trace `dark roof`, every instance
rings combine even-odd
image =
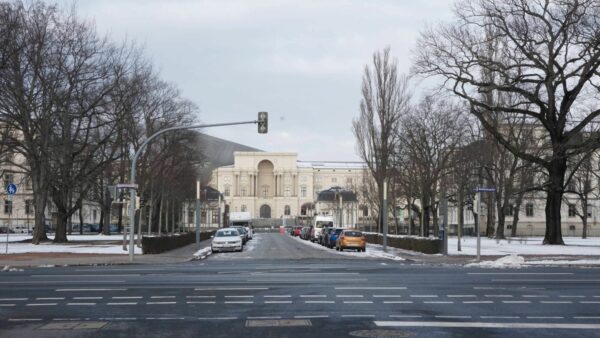
[[[205,200],[212,201],[218,201],[220,195],[222,199],[223,198],[222,194],[216,189],[209,186],[206,186],[201,189],[201,201],[207,201]]]
[[[335,186],[337,187],[332,187],[326,190],[319,192],[317,200],[319,202],[331,202],[337,200],[337,197],[340,193],[342,197],[342,202],[356,202],[358,201],[355,193],[351,190],[346,189]]]
[[[202,133],[198,133],[200,143],[202,148],[202,152],[212,168],[234,164],[234,152],[239,151],[243,151],[262,152],[262,150],[254,148],[208,135]]]

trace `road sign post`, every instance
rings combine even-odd
[[[12,211],[12,203],[13,197],[17,192],[17,185],[13,183],[9,183],[6,187],[6,191],[8,196],[8,200],[10,201],[10,205],[8,223],[6,229],[6,244],[5,251],[7,255],[8,253],[8,245],[9,241],[10,227]]]
[[[481,261],[480,260],[481,246],[480,234],[482,207],[482,197],[481,193],[486,192],[496,192],[496,189],[494,187],[484,188],[476,187],[475,192],[479,194],[478,197],[479,197],[477,221],[477,226],[476,230],[477,234],[477,262]]]

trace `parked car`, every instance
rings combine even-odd
[[[301,231],[303,227],[301,226],[294,226],[292,232],[292,236],[299,236],[301,235]]]
[[[306,226],[302,228],[301,236],[300,237],[304,240],[310,240],[312,237],[312,226]]]
[[[238,229],[234,228],[226,228],[224,229],[220,229],[216,231],[211,243],[211,250],[214,254],[216,252],[227,251],[243,251],[243,242]]]
[[[342,231],[342,232],[338,237],[335,244],[336,250],[341,251],[345,249],[354,249],[360,252],[360,251],[365,252],[366,250],[366,240],[364,235],[361,231],[351,230],[346,229]]]
[[[310,239],[314,242],[318,242],[321,243],[322,233],[324,229],[329,227],[333,227],[333,218],[334,217],[330,216],[317,215],[314,220],[313,227],[314,230],[312,239]]]
[[[336,244],[337,239],[344,229],[340,228],[333,228],[329,233],[328,239],[326,243],[326,246],[329,248],[333,248],[337,245]]]
[[[235,229],[238,231],[239,235],[242,240],[242,244],[245,245],[248,239],[247,234],[245,230],[242,226],[233,226],[225,229]]]
[[[330,232],[335,228],[331,227],[323,227],[323,228],[319,237],[319,244],[326,246],[329,239],[329,236]]]

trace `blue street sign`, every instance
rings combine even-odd
[[[474,189],[474,192],[496,192],[496,189],[494,188],[478,188]]]
[[[12,195],[16,194],[17,190],[17,188],[16,184],[12,183],[11,183],[7,185],[6,190],[8,194],[8,195]]]

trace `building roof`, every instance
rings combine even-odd
[[[298,168],[326,169],[366,169],[367,167],[366,163],[362,162],[347,162],[325,161],[297,161]]]

